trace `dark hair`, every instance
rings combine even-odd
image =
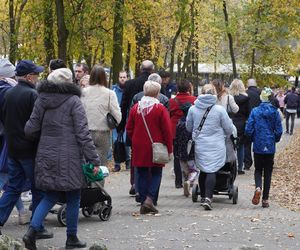
[[[220,99],[225,92],[226,94],[226,91],[224,87],[224,82],[222,80],[218,79],[213,79],[211,83],[213,84],[216,90],[217,94],[217,97],[219,101]]]
[[[292,92],[295,92],[296,88],[294,86],[291,88]]]
[[[190,81],[189,81],[185,79],[186,80],[183,80],[178,83],[177,84],[177,88],[178,92],[182,92],[185,93],[189,91],[190,89]]]
[[[66,68],[65,62],[61,59],[52,59],[51,61],[50,59],[49,67],[51,71],[61,68]]]
[[[161,77],[162,78],[166,78],[171,77],[171,74],[169,72],[162,69],[162,71],[161,69],[158,73]]]
[[[76,67],[82,67],[84,72],[85,73],[89,73],[89,68],[87,64],[83,63],[78,63],[77,62]]]
[[[97,65],[94,65],[91,71],[90,76],[89,84],[92,85],[94,85],[99,84],[99,85],[107,87],[107,83],[106,74],[104,68],[99,64],[95,64]]]

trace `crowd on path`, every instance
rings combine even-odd
[[[184,195],[188,197],[193,186],[199,184],[201,200],[200,204],[207,210],[213,209],[213,196],[218,180],[218,173],[228,163],[233,171],[232,181],[236,178],[236,174],[241,175],[254,164],[255,189],[252,202],[255,206],[261,202],[264,208],[269,207],[269,195],[276,143],[280,141],[282,133],[282,118],[286,118],[286,133],[293,134],[295,115],[299,118],[300,97],[293,86],[288,92],[273,90],[267,87],[259,89],[254,79],[248,79],[246,88],[241,80],[235,78],[227,89],[220,79],[215,79],[202,87],[201,92],[197,97],[193,95],[193,84],[187,80],[180,81],[176,84],[170,82],[171,74],[163,70],[155,74],[155,67],[152,61],[148,60],[143,61],[140,68],[141,74],[134,79],[129,80],[126,71],[119,72],[119,82],[109,88],[105,71],[101,65],[94,65],[90,72],[86,64],[82,63],[75,65],[75,77],[60,58],[50,61],[48,78],[39,81],[39,76],[45,69],[29,60],[20,60],[15,68],[7,59],[1,59],[0,63],[1,173],[1,187],[4,191],[0,199],[0,226],[4,227],[15,205],[18,209],[20,224],[30,223],[23,240],[27,249],[36,249],[36,240],[52,238],[53,234],[44,227],[44,219],[63,194],[66,200],[67,249],[86,247],[86,243],[78,239],[77,232],[81,189],[88,186],[81,166],[85,163],[94,164],[93,172],[95,176],[101,171],[100,166],[107,166],[108,158],[113,154],[115,161],[113,172],[121,171],[121,164],[125,162],[125,168],[130,171],[130,194],[135,196],[136,202],[141,203],[140,214],[158,213],[157,207],[163,168],[168,159],[174,158],[175,188],[183,188]],[[22,193],[29,190],[32,195],[31,216],[30,221],[23,218],[27,213],[20,198]]]

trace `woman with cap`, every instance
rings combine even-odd
[[[167,146],[168,152],[170,155],[172,152],[172,140],[171,123],[167,109],[161,104],[157,98],[159,94],[161,87],[159,83],[152,81],[146,81],[143,88],[144,90],[144,97],[131,108],[126,128],[127,133],[132,142],[132,165],[136,167],[139,176],[137,182],[141,204],[140,212],[141,214],[154,213],[158,213],[158,210],[154,206],[154,202],[157,198],[157,194],[160,186],[164,164],[159,164],[153,163],[152,157],[153,153],[151,140],[146,127],[147,126],[153,142],[160,142]]]
[[[80,200],[80,189],[86,185],[85,178],[82,169],[83,157],[95,166],[94,170],[95,174],[99,171],[100,160],[89,132],[87,120],[83,106],[80,100],[81,93],[80,88],[72,83],[72,72],[66,68],[61,68],[50,73],[46,81],[42,82],[37,88],[39,95],[30,118],[25,127],[25,133],[28,138],[40,138],[38,148],[35,164],[35,183],[38,188],[45,191],[45,196],[39,204],[32,218],[29,229],[23,238],[26,249],[36,249],[35,237],[37,232],[42,226],[43,221],[49,211],[56,203],[61,195],[65,195],[67,207],[66,213],[67,227],[67,235],[66,248],[69,249],[86,247],[86,243],[80,241],[77,237],[77,229]]]
[[[270,206],[268,200],[274,161],[275,147],[276,142],[279,142],[282,134],[282,126],[279,111],[269,102],[272,95],[272,90],[269,88],[264,88],[260,94],[261,104],[251,111],[245,130],[245,134],[250,138],[253,143],[255,173],[254,174],[256,187],[252,201],[254,205],[259,205],[262,190],[263,190],[262,203],[262,207],[266,208]],[[262,187],[262,175],[264,171],[264,183]]]

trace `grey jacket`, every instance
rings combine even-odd
[[[79,189],[86,185],[85,178],[81,166],[84,156],[87,161],[95,165],[100,165],[100,161],[88,129],[88,125],[86,115],[82,104],[80,100],[80,89],[76,85],[69,83],[61,84],[57,84],[45,81],[38,86],[39,96],[34,106],[32,114],[25,127],[25,135],[29,138],[36,138],[40,137],[35,164],[35,179],[36,187],[42,190],[65,191],[69,191]]]
[[[186,121],[186,127],[189,132],[192,132],[192,136],[195,143],[195,161],[198,168],[205,173],[214,173],[224,166],[226,157],[225,137],[231,135],[234,129],[233,124],[226,111],[221,105],[215,105],[217,101],[217,97],[206,93],[206,95],[199,95],[194,105],[189,110]],[[201,131],[199,132],[198,128],[206,109],[211,106],[212,107],[204,123]]]

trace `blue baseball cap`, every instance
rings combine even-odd
[[[35,64],[30,60],[20,60],[17,65],[16,68],[16,76],[23,76],[32,73],[36,73],[36,74],[40,73],[44,71],[44,67],[42,66],[38,66]]]

